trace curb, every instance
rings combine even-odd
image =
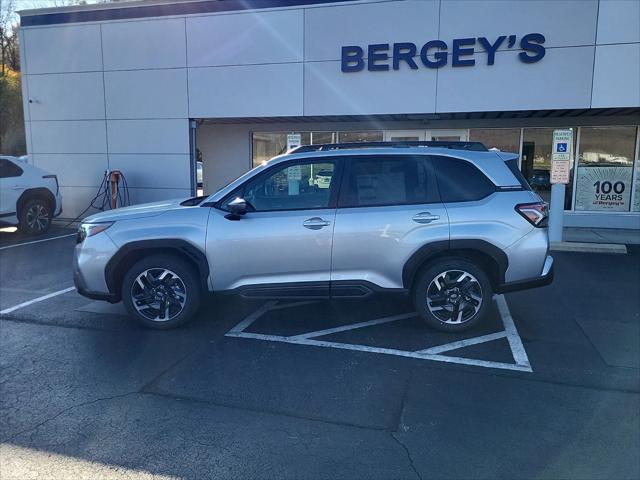
[[[550,242],[550,251],[572,252],[595,253],[622,254],[627,254],[627,250],[626,245],[622,244],[600,243],[565,242]]]

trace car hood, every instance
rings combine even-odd
[[[136,205],[134,206],[120,208],[98,213],[85,218],[82,223],[95,223],[110,222],[122,220],[129,220],[159,215],[172,210],[187,208],[181,205],[189,197]]]

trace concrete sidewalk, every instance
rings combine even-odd
[[[584,228],[569,227],[564,229],[563,234],[563,242],[597,243],[620,244],[631,245],[636,245],[640,244],[640,230],[616,229],[606,229]]]

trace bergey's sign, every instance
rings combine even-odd
[[[523,36],[518,40],[518,35],[502,35],[491,41],[485,37],[456,39],[452,40],[450,49],[448,44],[441,40],[431,40],[424,44],[419,51],[416,44],[407,42],[388,44],[371,44],[364,48],[356,45],[342,46],[342,72],[356,72],[364,70],[375,71],[399,70],[402,63],[415,70],[419,68],[417,56],[424,67],[437,69],[446,66],[450,55],[452,67],[472,66],[476,65],[476,46],[480,46],[482,50],[486,55],[486,65],[493,65],[495,61],[495,55],[499,48],[519,49],[518,58],[524,63],[534,63],[540,61],[545,55],[546,51],[544,46],[545,36],[539,33],[530,33]]]

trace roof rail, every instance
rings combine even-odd
[[[399,148],[422,147],[431,147],[477,151],[488,151],[486,147],[480,142],[456,141],[401,141],[399,142],[359,142],[326,144],[304,145],[291,150],[288,154],[297,153],[350,149],[371,148]]]

